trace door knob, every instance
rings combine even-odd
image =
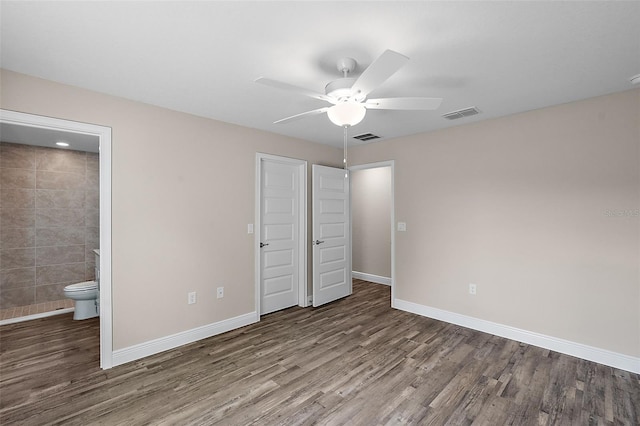
[[[317,240],[313,242],[312,241],[312,245],[318,245],[322,243],[324,243],[324,241]]]
[[[265,246],[267,246],[270,244],[268,243],[263,243],[261,241],[259,247],[262,248]]]

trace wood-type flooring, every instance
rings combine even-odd
[[[354,280],[354,295],[319,308],[292,308],[264,316],[259,323],[104,371],[99,369],[99,319],[75,321],[67,314],[0,327],[0,425],[34,425],[57,424],[73,425],[132,425],[155,424],[184,425],[290,425],[307,424],[330,425],[406,425],[410,424],[449,425],[640,425],[640,379],[639,375],[390,308],[390,287]]]

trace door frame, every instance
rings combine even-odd
[[[262,193],[261,192],[262,160],[269,160],[298,166],[299,174],[299,216],[298,267],[299,274],[298,281],[298,306],[303,307],[308,307],[307,268],[307,258],[308,254],[307,247],[308,234],[307,223],[307,161],[293,158],[274,155],[263,153],[256,153],[255,194],[255,216],[254,239],[255,279],[255,310],[259,318],[261,314],[261,258],[259,246],[261,239],[261,205]]]
[[[112,303],[112,246],[111,237],[112,233],[111,196],[112,192],[111,185],[112,143],[111,128],[103,126],[1,109],[0,110],[0,122],[29,127],[84,134],[95,136],[99,139],[99,198],[100,206],[99,210],[100,218],[100,263],[99,268],[100,278],[100,367],[107,370],[113,366],[113,337],[112,322],[113,318]]]
[[[391,167],[391,198],[390,203],[391,241],[391,307],[395,308],[394,304],[395,298],[395,264],[396,266],[395,257],[395,238],[396,236],[395,221],[395,160],[388,160],[379,162],[350,166],[347,168],[351,171],[355,171],[378,168],[387,167]],[[352,194],[352,188],[350,188],[350,194]],[[352,241],[352,230],[350,237]],[[351,216],[351,223],[353,223],[353,220]],[[350,186],[352,182],[350,178]],[[351,225],[351,230],[354,228]],[[353,210],[351,208],[351,215]]]

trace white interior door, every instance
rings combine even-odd
[[[301,210],[300,165],[269,159],[261,159],[260,194],[260,228],[259,232],[260,268],[260,313],[265,314],[293,306],[298,304],[298,292],[301,271],[299,242],[301,237],[300,220]]]
[[[349,181],[345,174],[346,170],[317,165],[312,165],[313,189],[312,193],[313,201],[313,306],[315,307],[352,294],[350,231],[350,212]]]

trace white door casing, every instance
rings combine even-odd
[[[262,315],[297,305],[303,297],[306,298],[306,251],[304,247],[306,240],[306,162],[298,160],[259,154],[257,159],[258,167],[257,228],[256,236],[258,285],[259,289],[259,308],[258,312]]]
[[[111,261],[112,257],[111,244],[111,176],[111,162],[112,140],[111,128],[97,125],[19,112],[0,109],[0,122],[22,126],[68,132],[79,133],[95,136],[99,139],[99,182],[100,247],[100,291],[99,295],[100,311],[100,368],[105,369],[113,368],[113,337],[112,286]]]
[[[351,266],[350,217],[350,204],[348,171],[341,169],[317,165],[312,165],[313,188],[312,192],[313,208],[313,307],[319,306],[352,294]]]

